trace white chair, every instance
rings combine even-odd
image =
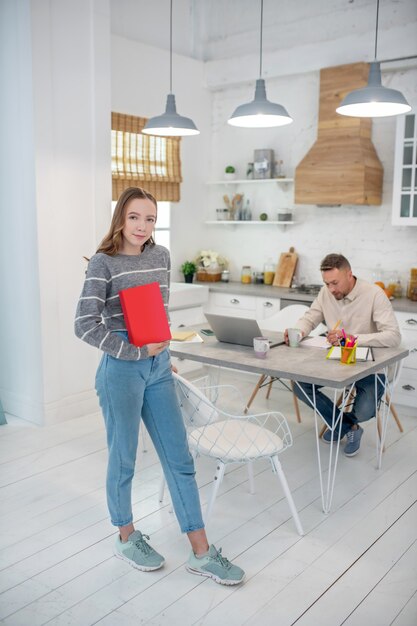
[[[378,422],[378,432],[381,437],[381,420],[380,418],[381,404],[384,403],[388,406],[391,413],[395,421],[400,432],[403,433],[403,427],[396,410],[393,404],[392,404],[389,390],[386,388],[385,392],[381,400],[380,407],[379,405],[377,418]],[[393,392],[398,383],[401,376],[402,371],[404,363],[404,360],[401,360],[398,365],[395,372],[393,377],[390,381],[389,389]]]
[[[234,415],[213,404],[203,392],[191,383],[178,375],[174,374],[180,406],[187,432],[190,450],[194,457],[203,456],[216,459],[216,470],[211,494],[205,513],[205,522],[209,520],[226,467],[230,464],[249,464],[258,459],[269,459],[273,470],[278,476],[291,511],[298,533],[303,536],[303,529],[284,473],[278,457],[280,453],[292,445],[292,437],[285,417],[279,412],[269,412],[252,415]]]
[[[404,360],[401,360],[398,365],[392,379],[389,376],[389,385],[387,386],[378,406],[377,417],[377,429],[380,441],[382,437],[381,412],[381,405],[384,404],[388,407],[400,432],[404,432],[403,427],[395,407],[391,400],[390,391],[393,392],[400,378],[404,362]],[[346,401],[347,411],[351,411],[355,394],[355,390],[352,388]],[[322,437],[327,430],[327,426],[324,424],[318,436]],[[341,405],[343,398],[343,394],[341,394],[337,401],[337,407]]]
[[[282,309],[275,314],[265,319],[257,321],[263,333],[267,335],[268,332],[277,331],[282,332],[291,327],[300,319],[309,308],[305,305],[291,305]],[[294,383],[290,380],[290,387],[286,382],[281,379],[262,374],[259,379],[245,407],[245,413],[249,409],[260,388],[268,386],[266,398],[269,399],[273,383],[276,381],[280,382],[284,387],[292,392],[294,405],[297,421],[301,423],[301,418],[298,400],[294,392]],[[326,330],[326,326],[322,323],[312,331],[311,335],[315,336],[320,334]]]

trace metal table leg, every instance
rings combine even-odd
[[[337,403],[337,396],[340,390],[334,390],[333,399],[332,425],[329,425],[318,410],[316,403],[316,386],[312,384],[313,394],[313,400],[312,402],[300,385],[297,384],[314,410],[317,453],[323,513],[328,514],[331,507],[333,497],[340,444],[341,428],[338,427],[341,422],[344,410],[349,397],[354,387],[354,383],[343,389],[343,397],[342,402],[338,408]],[[332,439],[329,448],[329,459],[327,467],[327,481],[324,481],[324,475],[326,468],[323,469],[322,464],[320,447],[319,428],[319,419],[324,422],[332,434]],[[333,433],[338,428],[338,438],[333,442]]]
[[[380,469],[382,465],[382,456],[384,449],[388,423],[394,389],[392,383],[388,379],[388,369],[386,366],[381,373],[375,374],[375,413],[376,435],[377,468]],[[378,381],[384,386],[384,389],[380,404],[378,407],[377,392],[377,387]],[[377,420],[378,410],[381,418],[381,425],[380,434],[378,431],[378,422]],[[396,362],[394,373],[392,380],[395,380],[397,372],[397,368],[399,367],[399,362]]]

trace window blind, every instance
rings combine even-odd
[[[162,137],[142,134],[142,129],[147,122],[147,118],[112,112],[111,123],[112,131],[112,199],[116,201],[124,189],[131,186],[137,186],[145,188],[159,201],[180,201],[180,183],[182,182],[180,152],[180,137]]]

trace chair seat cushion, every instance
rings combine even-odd
[[[246,420],[233,419],[231,420],[219,421],[206,426],[194,429],[187,435],[191,449],[199,454],[216,458],[225,461],[245,461],[263,457],[270,457],[276,454],[284,448],[283,440],[277,435],[266,428],[257,425]]]

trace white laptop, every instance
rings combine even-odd
[[[209,313],[204,313],[218,341],[253,347],[253,337],[265,336],[255,319],[244,318],[221,315]],[[272,341],[270,339],[270,347],[278,346],[284,343],[284,334],[279,332],[274,332]]]

